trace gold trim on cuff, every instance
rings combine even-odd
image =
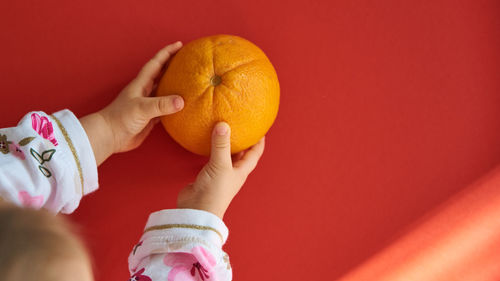
[[[76,152],[76,150],[74,146],[70,137],[65,128],[60,121],[60,120],[53,115],[49,115],[55,120],[64,137],[72,153],[77,166],[81,183],[81,185],[82,197],[84,194],[84,181],[82,169],[80,161]]]
[[[223,244],[224,240],[222,235],[219,231],[214,228],[206,226],[195,225],[187,224],[166,224],[164,225],[158,225],[149,227],[145,229],[144,233],[151,231],[158,230],[162,230],[174,228],[186,228],[191,229],[202,230],[204,231],[209,230],[215,232],[220,238]]]

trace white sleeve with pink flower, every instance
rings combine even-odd
[[[47,116],[44,112],[30,112],[22,119],[16,127],[0,129],[0,198],[21,206],[37,208],[42,207],[54,212],[70,213],[76,209],[83,195],[88,194],[98,188],[97,168],[92,149],[87,136],[79,121],[70,110],[63,110]]]
[[[221,249],[228,237],[228,229],[220,218],[213,214],[205,211],[189,209],[174,209],[159,211],[151,214],[139,243],[134,247],[129,257],[129,269],[132,276],[130,281],[155,281],[159,280],[166,281],[223,281],[232,280],[232,273],[228,255]]]

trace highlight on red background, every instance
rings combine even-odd
[[[480,273],[484,271],[487,280],[496,274],[492,264],[496,257],[498,223],[493,220],[499,209],[492,203],[498,199],[494,184],[477,184],[452,201],[448,200],[500,163],[500,0],[428,0],[412,1],[390,0],[255,0],[249,1],[217,0],[209,1],[121,0],[28,1],[16,0],[0,2],[0,60],[1,128],[13,126],[28,111],[41,110],[49,113],[69,107],[79,118],[100,109],[113,100],[155,52],[169,43],[179,40],[185,43],[200,37],[216,34],[234,34],[252,41],[263,50],[275,66],[281,88],[280,109],[276,120],[266,137],[266,150],[259,164],[229,208],[224,219],[230,231],[225,249],[229,254],[235,280],[285,281],[322,280],[376,280],[378,274],[387,278],[435,273],[445,281],[458,279],[449,266],[462,265],[464,276],[481,279]],[[69,217],[79,225],[94,260],[96,281],[122,281],[128,279],[127,258],[140,236],[150,212],[175,207],[178,190],[192,181],[207,159],[188,152],[174,142],[161,126],[157,126],[142,146],[131,152],[114,155],[99,168],[99,190],[83,199],[77,211]],[[441,256],[441,251],[450,251],[453,255]]]
[[[500,166],[475,183],[460,192],[441,206],[421,218],[419,222],[409,229],[405,235],[342,278],[341,281],[373,280],[424,280],[428,281],[457,280],[493,281],[500,280]]]

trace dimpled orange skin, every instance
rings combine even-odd
[[[157,90],[157,96],[177,94],[184,98],[184,107],[180,112],[161,117],[162,124],[173,139],[186,149],[194,153],[202,155],[209,155],[210,151],[211,133],[214,125],[221,120],[227,122],[231,128],[231,152],[236,153],[246,149],[255,144],[267,133],[276,118],[279,106],[280,90],[277,75],[273,66],[262,50],[247,40],[237,36],[225,35],[218,35],[201,38],[190,42],[177,52],[160,81]]]

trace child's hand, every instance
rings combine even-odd
[[[230,141],[230,129],[227,123],[222,122],[215,125],[212,135],[212,145],[210,159],[198,175],[195,182],[184,188],[179,194],[177,202],[178,208],[185,208],[205,210],[214,214],[222,219],[225,212],[233,198],[238,192],[248,176],[255,168],[264,150],[265,142],[265,138],[263,138],[255,145],[245,152],[241,152],[234,156],[234,163],[231,156]]]
[[[107,157],[114,153],[128,151],[134,149],[140,145],[150,132],[154,126],[159,120],[157,117],[177,112],[183,108],[184,104],[183,99],[179,96],[175,95],[159,97],[149,97],[155,88],[156,84],[155,80],[160,73],[162,68],[171,55],[172,55],[182,47],[181,41],[167,46],[158,52],[142,69],[136,78],[127,85],[113,102],[100,111],[84,117],[80,120],[89,137],[93,149],[97,164],[101,164]]]

